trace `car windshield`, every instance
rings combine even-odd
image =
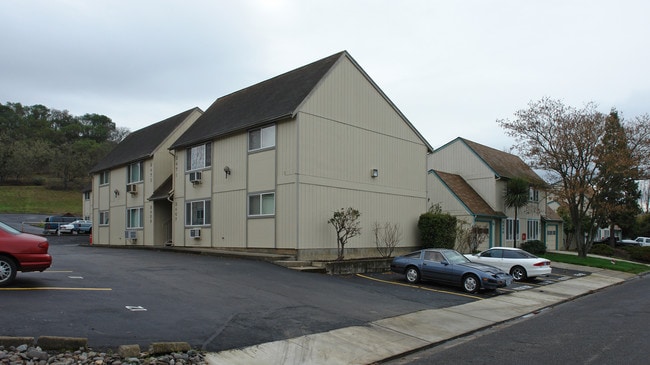
[[[8,233],[13,234],[20,234],[20,231],[19,231],[8,225],[2,222],[0,222],[0,228]]]
[[[449,263],[454,264],[460,264],[469,262],[471,261],[464,256],[456,251],[446,251],[445,250],[444,255]]]

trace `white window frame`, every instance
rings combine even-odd
[[[248,135],[248,151],[250,152],[273,148],[276,146],[276,125],[270,125],[263,127],[249,130]]]
[[[199,170],[207,168],[211,166],[212,150],[211,145],[212,145],[211,141],[203,144],[187,148],[186,151],[186,171],[192,171]]]
[[[535,189],[534,187],[530,187],[529,194],[529,201],[534,202],[538,202],[539,200],[539,190]]]
[[[276,206],[275,192],[260,192],[258,193],[253,193],[248,195],[248,206],[247,211],[249,217],[266,217],[275,215],[275,204]]]
[[[91,192],[84,192],[84,200],[90,200],[91,196]]]
[[[127,208],[126,215],[126,228],[129,229],[139,228],[143,228],[144,214],[143,206],[136,208]]]
[[[144,178],[143,176],[144,174],[144,163],[141,161],[127,165],[127,183],[129,184],[142,182]],[[137,177],[135,173],[135,172],[137,171]]]
[[[99,225],[103,225],[104,226],[109,225],[110,217],[110,215],[109,211],[100,211],[99,214]]]
[[[185,226],[188,227],[202,226],[206,226],[210,225],[211,217],[211,200],[196,200],[186,202],[185,207]],[[201,216],[197,215],[193,214],[201,212]]]
[[[110,171],[108,170],[104,170],[99,173],[99,185],[108,185],[110,182]]]
[[[506,221],[505,231],[506,235],[506,241],[513,241],[515,236],[519,238],[520,227],[518,218],[516,222],[513,218],[507,218]],[[516,232],[513,232],[513,229],[516,225]]]

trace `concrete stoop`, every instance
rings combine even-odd
[[[304,272],[323,273],[327,272],[325,267],[313,266],[311,261],[293,260],[278,260],[273,262],[276,264],[293,270]]]

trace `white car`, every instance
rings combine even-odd
[[[61,224],[59,227],[58,233],[62,234],[65,233],[72,233],[74,230],[74,225],[72,221],[71,223]]]
[[[625,245],[638,246],[650,246],[650,238],[646,237],[638,237],[634,240],[631,240],[625,239],[621,241],[621,244]]]
[[[525,251],[517,248],[501,247],[495,247],[485,251],[471,255],[469,254],[465,255],[470,261],[494,266],[502,270],[511,274],[515,280],[519,281],[538,276],[547,275],[551,273],[551,262],[546,259],[540,258]]]

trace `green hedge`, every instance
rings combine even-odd
[[[542,255],[546,253],[546,244],[538,240],[531,240],[523,243],[520,246],[521,249],[530,253],[534,255]]]
[[[421,245],[425,248],[448,248],[453,249],[455,245],[457,219],[449,214],[441,213],[434,213],[428,212],[421,215],[418,222],[418,228],[420,233]]]
[[[607,244],[596,244],[594,245],[593,245],[590,251],[590,253],[597,255],[606,256],[613,256],[614,254],[614,248],[613,248]]]

